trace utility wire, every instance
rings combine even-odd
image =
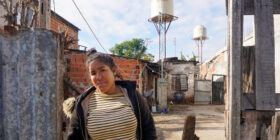
[[[100,42],[96,35],[89,24],[85,18],[77,5],[74,0],[72,0],[72,1],[77,9],[79,13],[82,17],[88,26],[91,32],[97,41],[98,43],[103,49],[107,54],[108,52],[107,51]]]

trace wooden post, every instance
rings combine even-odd
[[[228,10],[229,42],[229,77],[229,82],[228,80],[229,87],[228,91],[229,105],[229,110],[228,114],[229,116],[228,133],[227,140],[240,140],[240,120],[241,106],[242,84],[242,51],[243,29],[243,6],[244,1],[242,0],[229,0],[228,5]]]
[[[50,9],[51,1],[49,0],[39,0],[38,3],[38,26],[39,28],[50,29],[50,25],[51,9],[50,11],[51,7]]]
[[[144,87],[145,91],[146,93],[149,89],[149,78],[148,71],[147,67],[145,67],[144,71],[145,85],[145,89]],[[148,65],[146,62],[145,65]]]
[[[143,95],[144,87],[143,82],[144,80],[142,75],[143,69],[143,65],[140,60],[136,60],[139,61],[137,63],[139,68],[139,72],[138,76],[139,74],[138,82],[139,80],[138,85],[138,91],[139,91],[141,95]]]
[[[280,112],[276,112],[274,117],[272,119],[272,128],[273,136],[273,140],[279,140],[280,138]]]
[[[57,82],[56,80],[57,84],[57,104],[57,138],[58,140],[62,140],[63,138],[63,117],[62,104],[64,100],[64,75],[65,71],[64,62],[64,44],[63,35],[59,34],[61,35],[58,35],[56,41],[57,39]]]
[[[243,111],[242,114],[242,126],[240,131],[241,135],[241,140],[256,140],[257,134],[256,135],[257,129],[257,119],[258,113],[255,111]]]
[[[256,110],[275,110],[276,105],[275,104],[275,67],[274,50],[275,52],[274,45],[274,32],[273,9],[273,0],[254,0],[255,8],[255,41],[256,39],[255,50],[256,54],[255,57],[256,85]]]
[[[2,108],[3,104],[3,95],[2,90],[3,86],[2,88],[3,84],[3,74],[2,70],[3,64],[2,60],[3,62],[2,57],[2,49],[0,52],[0,109],[1,107],[0,114],[0,139],[4,139],[4,128],[3,119],[4,121],[3,116],[3,106]],[[0,50],[2,47],[2,39],[0,39],[1,43],[0,44]],[[0,32],[0,36],[2,37],[2,35]]]
[[[195,134],[195,129],[196,117],[194,116],[187,116],[185,119],[184,128],[182,136],[182,140],[199,140],[199,139]]]

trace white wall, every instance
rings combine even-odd
[[[275,81],[276,89],[276,93],[280,93],[280,14],[276,14],[278,15],[274,15],[274,20],[275,36]]]

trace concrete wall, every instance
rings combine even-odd
[[[197,66],[193,63],[195,62],[181,61],[168,61],[170,62],[165,62],[166,66],[164,67],[167,69],[168,73],[168,88],[167,99],[168,101],[173,100],[174,100],[174,93],[177,91],[173,90],[172,89],[172,75],[179,74],[184,74],[188,75],[188,90],[184,92],[185,96],[185,103],[190,104],[194,103],[194,83],[195,75],[197,70]]]
[[[202,66],[202,74],[204,79],[208,80],[212,80],[212,75],[214,74],[227,75],[228,56],[227,54],[228,52],[225,46],[223,49],[218,52],[210,59],[204,62]]]
[[[24,140],[35,139],[45,140],[56,139],[56,74],[57,76],[56,57],[57,53],[56,44],[50,32],[37,30],[33,31],[28,31],[12,35],[5,34],[0,31],[0,89],[0,139],[9,140],[13,140],[20,139]]]

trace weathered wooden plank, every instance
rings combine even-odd
[[[240,130],[241,136],[241,140],[256,140],[256,137],[257,133],[256,135],[257,123],[257,112],[255,111],[242,111],[242,118]]]
[[[255,47],[253,46],[249,46],[247,47],[243,47],[242,64],[242,70],[243,88],[243,93],[248,93],[252,94],[255,93]]]
[[[228,8],[229,14],[228,12],[229,34],[229,87],[228,93],[229,101],[229,127],[227,140],[239,140],[240,138],[240,122],[241,104],[242,82],[242,49],[243,27],[243,16],[242,14],[243,8],[242,8],[244,0],[229,0],[228,4]]]
[[[252,109],[256,110],[256,94],[245,94],[245,93],[241,96],[243,96],[241,102],[242,100],[242,110],[252,110]],[[275,96],[275,100],[279,100],[280,98],[280,94],[276,94]],[[274,107],[276,108],[280,108],[280,105],[278,104]]]
[[[255,14],[254,9],[254,0],[244,0],[244,10],[243,15],[253,15]],[[273,14],[280,14],[280,1],[278,0],[273,0]],[[226,0],[226,3],[228,3],[228,0]],[[228,10],[227,13],[228,15]]]
[[[242,111],[241,128],[240,126],[241,136],[241,140],[254,140],[258,139],[265,140],[272,140],[273,136],[273,128],[274,124],[273,119],[272,119],[275,113],[274,111],[263,111],[249,110],[251,111],[245,110],[247,111]]]
[[[254,15],[254,0],[244,0],[244,10],[243,14],[246,15]]]
[[[274,117],[273,115],[272,122],[272,131],[273,135],[272,133],[273,137],[273,140],[279,140],[280,138],[280,112],[276,112],[275,115]]]
[[[254,94],[243,94],[242,101],[242,110],[249,110],[256,109],[256,95]]]
[[[64,115],[62,110],[62,104],[64,100],[64,77],[65,73],[64,52],[64,41],[62,35],[58,35],[56,40],[57,42],[57,75],[56,80],[57,86],[56,84],[57,98],[57,113],[56,111],[57,119],[57,123],[56,121],[57,129],[57,134],[56,138],[59,139],[63,140],[63,115]]]
[[[184,127],[184,128],[182,136],[182,140],[199,140],[199,139],[195,134],[195,129],[196,117],[194,116],[188,116],[185,118]]]
[[[272,119],[275,114],[275,112],[273,111],[256,111],[257,113],[257,125],[256,134],[258,135],[256,135],[258,139],[263,140],[272,140],[272,135],[271,131]]]
[[[257,138],[261,138],[262,136],[262,125],[263,127],[264,123],[267,128],[272,124],[272,118],[275,114],[275,111],[256,111],[257,113],[257,128],[256,130]],[[272,135],[270,134],[268,135],[266,136],[270,137],[269,135]]]
[[[3,83],[2,85],[3,81],[1,80],[3,80],[2,65],[3,65],[2,62],[2,38],[0,38],[0,109],[1,107],[0,112],[0,139],[4,139],[4,128],[3,119],[4,121],[3,116],[2,108],[3,98],[2,87]],[[0,34],[1,36],[1,31]]]
[[[274,110],[275,108],[275,63],[274,55],[275,51],[274,46],[274,25],[273,16],[273,0],[255,0],[255,36],[256,40],[255,51],[256,55],[255,55],[256,87],[256,110]]]

